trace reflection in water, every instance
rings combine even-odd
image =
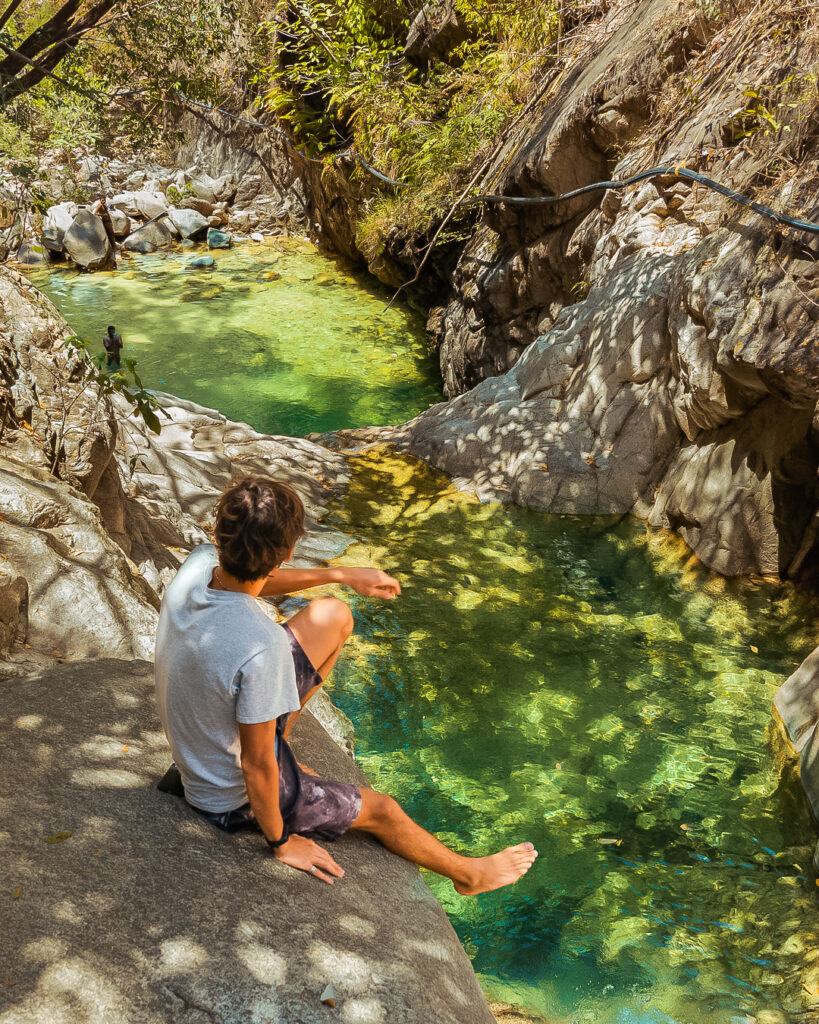
[[[722,580],[702,570],[679,541],[636,523],[556,517],[476,503],[454,492],[432,471],[383,451],[357,458],[349,498],[337,518],[343,528],[365,539],[341,560],[379,565],[401,578],[404,596],[394,603],[356,600],[357,634],[336,675],[333,698],[355,721],[359,757],[374,786],[393,793],[408,811],[445,841],[478,854],[531,838],[542,853],[534,869],[515,887],[474,899],[459,897],[448,883],[429,875],[490,993],[536,1007],[558,1022],[682,1022],[745,1020],[748,1012],[800,1006],[800,968],[816,908],[809,868],[811,832],[801,800],[781,783],[765,739],[774,689],[812,647],[813,608],[788,587]]]
[[[187,268],[196,250],[125,258],[116,272],[83,274],[69,268],[29,271],[33,283],[49,296],[77,333],[102,351],[101,339],[109,322],[116,325],[125,340],[124,357],[135,357],[144,384],[218,409],[230,419],[249,422],[260,431],[296,435],[353,426],[402,422],[441,398],[438,371],[427,352],[426,337],[420,317],[399,305],[383,312],[389,294],[304,242],[280,239],[275,245],[247,244],[233,250],[214,253],[214,269]]]

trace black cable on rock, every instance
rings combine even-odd
[[[625,179],[594,183],[572,191],[554,196],[532,197],[523,197],[489,194],[470,197],[470,201],[515,205],[551,205],[599,191],[624,188],[654,177],[671,176],[701,184],[739,204],[772,219],[778,223],[819,235],[819,224],[793,218],[785,214],[781,214],[698,172],[681,166],[668,167],[656,167]]]

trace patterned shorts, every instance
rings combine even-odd
[[[347,831],[360,812],[362,800],[360,789],[352,784],[323,779],[305,772],[301,769],[281,733],[289,715],[279,719],[277,730],[281,812],[290,832],[326,841],[334,841]],[[302,700],[315,687],[321,684],[320,677],[290,628],[286,623],[284,627],[289,639],[295,668],[299,696]],[[228,832],[258,827],[250,803],[232,811],[219,813],[196,810],[211,823]]]

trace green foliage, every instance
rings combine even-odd
[[[456,11],[468,37],[443,60],[434,60],[424,69],[412,66],[402,51],[410,23],[409,8],[376,9],[370,0],[296,0],[278,5],[263,28],[272,38],[276,60],[258,77],[266,83],[265,104],[285,121],[312,154],[319,154],[354,137],[355,149],[387,175],[411,187],[374,205],[359,224],[359,243],[373,249],[386,220],[419,227],[445,211],[466,182],[469,168],[526,100],[533,59],[546,59],[561,35],[595,6],[587,1],[534,3],[529,0],[456,0]]]
[[[183,184],[182,190],[175,185],[169,185],[166,191],[166,196],[171,203],[176,204],[180,203],[185,199],[195,197],[197,193],[191,182]]]

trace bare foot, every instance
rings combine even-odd
[[[470,882],[453,883],[457,892],[464,895],[472,895],[494,890],[513,883],[520,879],[531,867],[538,855],[532,843],[526,842],[513,847],[509,847],[491,856],[471,859],[469,864]]]

